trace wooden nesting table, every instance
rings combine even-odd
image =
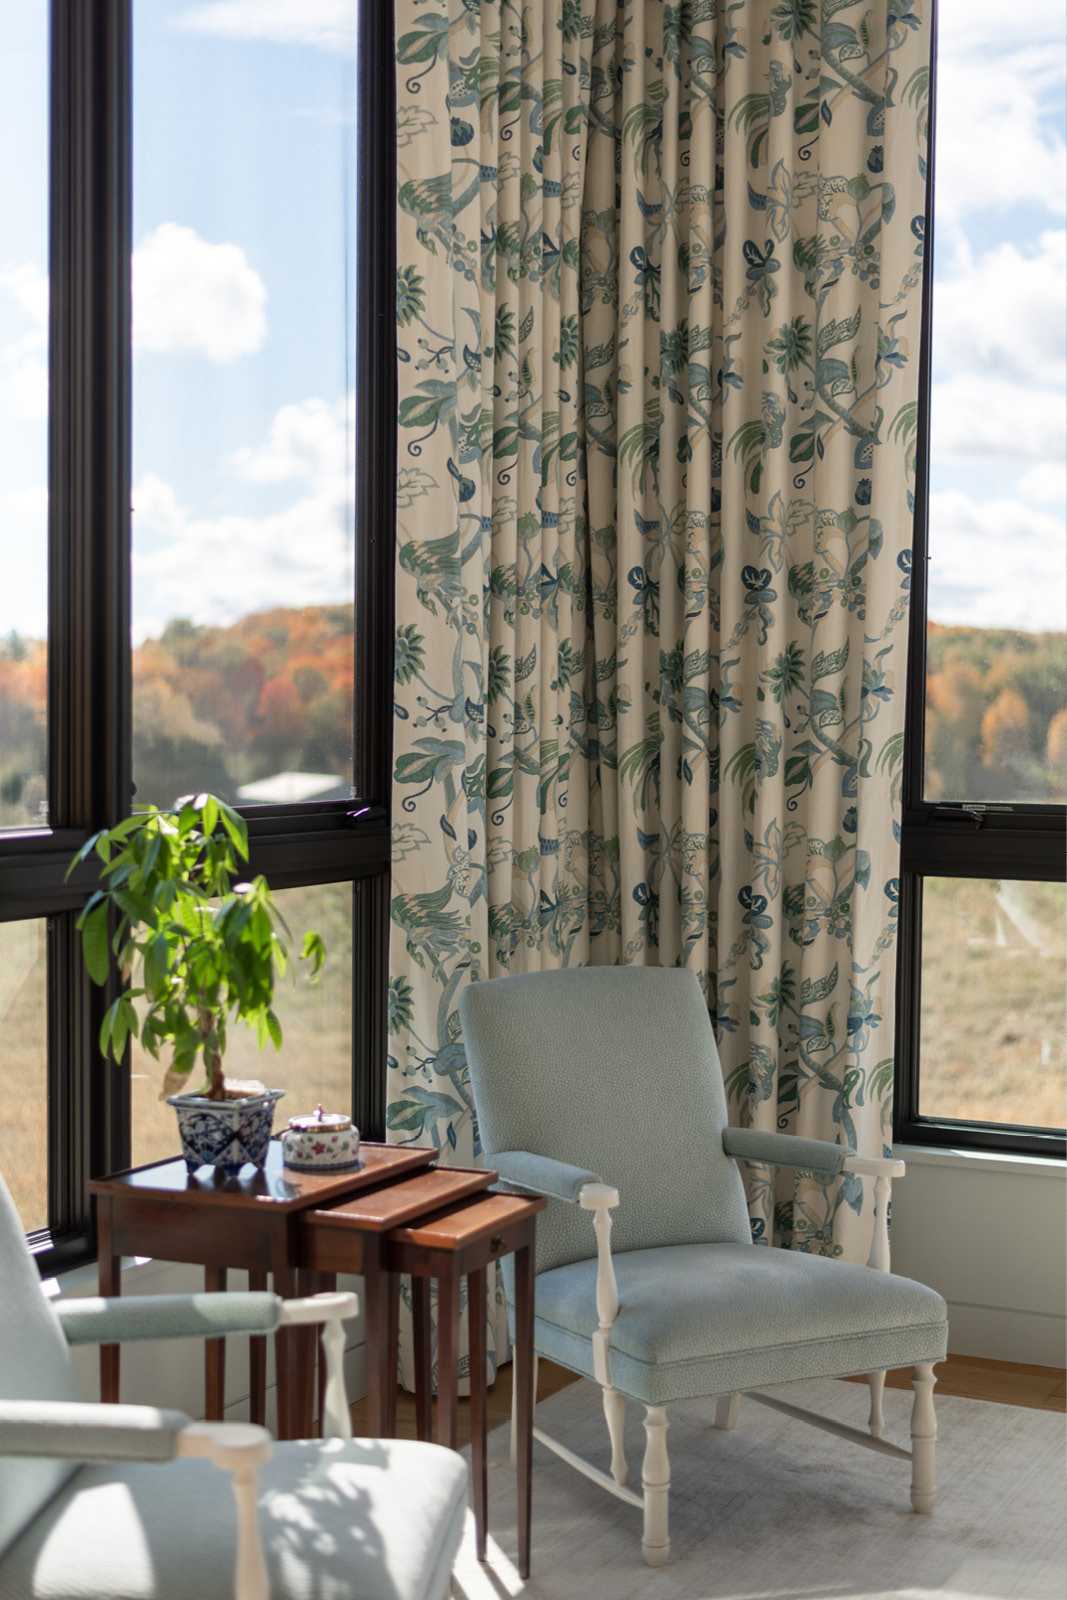
[[[272,1141],[264,1169],[232,1179],[188,1173],[184,1159],[155,1163],[90,1182],[98,1209],[100,1295],[121,1294],[120,1263],[122,1255],[145,1255],[204,1266],[206,1289],[225,1289],[228,1268],[247,1270],[250,1288],[265,1288],[270,1273],[277,1293],[286,1298],[329,1286],[338,1272],[363,1275],[365,1290],[368,1428],[373,1437],[395,1434],[398,1273],[411,1273],[413,1288],[418,1437],[432,1436],[428,1280],[438,1279],[438,1430],[440,1442],[455,1447],[461,1278],[468,1277],[468,1303],[483,1312],[469,1317],[474,1494],[479,1556],[484,1556],[486,1525],[485,1386],[472,1376],[485,1370],[486,1267],[505,1254],[516,1253],[516,1385],[519,1485],[519,1561],[523,1577],[529,1573],[530,1491],[533,1397],[533,1282],[536,1215],[545,1200],[487,1192],[497,1173],[436,1167],[437,1150],[363,1143],[358,1170],[321,1176],[284,1169],[279,1141]],[[315,1330],[281,1329],[275,1336],[279,1438],[308,1437],[312,1431]],[[208,1419],[221,1419],[224,1403],[225,1341],[205,1340],[205,1408]],[[251,1339],[251,1420],[262,1422],[265,1408],[266,1339]],[[119,1346],[101,1346],[101,1399],[119,1399]]]

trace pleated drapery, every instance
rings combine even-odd
[[[917,391],[929,40],[923,11],[909,0],[788,0],[778,5],[638,0],[397,0],[398,200],[398,557],[389,1100],[390,1138],[434,1143],[460,1164],[478,1154],[456,999],[463,984],[504,973],[593,962],[686,965],[706,984],[735,1121],[881,1150],[889,1137],[899,788]],[[806,1249],[855,1255],[867,1245],[860,1182],[792,1180],[776,1196],[769,1172],[753,1172],[750,1187],[754,1231]]]

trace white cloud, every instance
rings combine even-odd
[[[234,459],[234,467],[243,478],[264,483],[301,479],[321,485],[343,478],[349,468],[351,457],[347,420],[352,409],[343,399],[332,405],[318,398],[301,403],[284,406],[274,415],[266,444],[255,450],[242,450]]]
[[[49,303],[49,276],[34,263],[26,263],[21,266],[3,271],[0,275],[0,284],[16,301],[25,314],[31,319],[37,329],[47,331]]]
[[[1067,621],[1067,553],[1064,546],[1062,518],[1012,498],[977,502],[960,490],[932,494],[930,505],[930,618],[936,622],[987,627],[1017,627],[1026,631],[1063,630]]]
[[[951,271],[935,280],[934,313],[936,362],[939,370],[964,369],[987,374],[993,383],[1008,375],[1034,386],[1062,386],[1067,358],[1067,323],[1063,314],[1067,295],[1067,230],[1044,231],[1033,246],[1024,250],[1008,240],[972,259],[966,250],[960,253]]]
[[[49,498],[47,484],[39,484],[8,494],[5,502],[9,520],[18,530],[39,536],[47,526]]]
[[[933,385],[931,397],[931,452],[934,462],[969,460],[993,460],[1044,463],[1063,459],[1065,447],[1064,429],[1067,418],[1067,400],[1062,393],[1010,379],[993,382],[981,374],[962,372]]]
[[[264,484],[300,480],[306,491],[295,501],[258,517],[240,513],[207,518],[182,505],[172,486],[152,473],[143,477],[133,490],[135,545],[133,561],[136,643],[160,632],[159,618],[185,617],[202,624],[227,624],[248,613],[273,607],[337,603],[351,599],[353,575],[353,489],[347,465],[346,403],[311,400],[278,411],[262,448],[240,452],[231,465],[239,476]]]
[[[219,363],[260,350],[266,338],[266,286],[239,246],[232,243],[211,244],[199,237],[193,229],[168,221],[147,234],[132,256],[133,349],[157,352],[197,350]]]
[[[1021,497],[1032,504],[1056,504],[1067,501],[1067,461],[1061,462],[1044,462],[1024,474],[1018,481],[1018,490]]]
[[[938,115],[936,169],[938,219],[942,224],[986,208],[1039,202],[1062,216],[1067,206],[1067,160],[1061,126],[1064,36],[1062,0],[1031,0],[1013,10],[1009,28],[998,0],[957,0],[939,7]]]
[[[49,284],[47,274],[34,264],[27,263],[0,271],[0,287],[14,302],[23,320],[30,324],[26,331],[0,349],[0,411],[24,421],[40,421],[48,417],[48,324]]]
[[[214,0],[214,3],[196,6],[180,18],[179,26],[185,30],[232,38],[251,38],[286,44],[306,44],[334,51],[354,51],[356,47],[357,7],[353,0]],[[386,0],[372,0],[383,5]]]

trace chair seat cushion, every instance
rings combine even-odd
[[[272,1600],[441,1600],[461,1540],[466,1506],[467,1467],[460,1455],[432,1444],[363,1439],[280,1443],[260,1476],[259,1523],[266,1554]],[[230,1600],[233,1581],[236,1517],[229,1475],[203,1460],[181,1460],[162,1465],[119,1468],[83,1467],[0,1562],[0,1594],[11,1600]]]
[[[621,1306],[611,1333],[611,1375],[614,1386],[628,1397],[653,1406],[684,1398],[733,1393],[815,1377],[842,1376],[941,1360],[947,1348],[946,1302],[934,1291],[909,1279],[828,1258],[757,1245],[707,1244],[632,1251],[614,1257]],[[535,1345],[539,1354],[590,1377],[594,1376],[591,1336],[596,1326],[596,1260],[592,1259],[552,1269],[536,1279]]]

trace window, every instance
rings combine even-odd
[[[903,817],[896,1136],[913,1141],[1063,1155],[1065,1069],[1065,800],[1067,796],[1067,653],[1065,567],[1067,373],[1063,325],[1065,238],[1063,219],[1065,78],[1060,10],[1044,0],[1028,0],[1005,31],[1002,17],[962,0],[937,0],[936,89],[927,213],[925,407],[921,420]]]
[[[284,1055],[263,1065],[299,1111],[321,1098],[351,1107],[367,1136],[383,1132],[391,671],[394,324],[391,18],[379,4],[280,21],[272,9],[175,0],[26,0],[0,7],[0,115],[9,119],[3,184],[9,213],[0,265],[0,546],[6,579],[0,601],[0,1072],[0,1161],[44,1270],[57,1271],[92,1252],[87,1177],[175,1151],[174,1127],[160,1124],[159,1069],[134,1052],[120,1068],[101,1060],[95,1038],[109,997],[86,980],[74,924],[92,874],[64,878],[77,845],[140,803],[169,804],[182,793],[211,788],[240,806],[249,820],[253,870],[266,873],[295,932],[318,926],[330,949],[322,987],[280,994]]]

